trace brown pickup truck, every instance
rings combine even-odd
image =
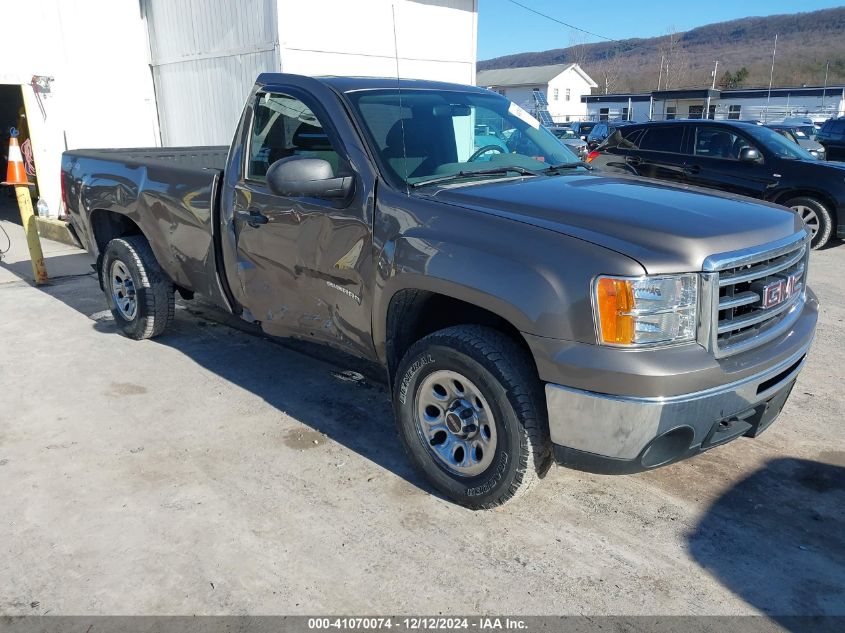
[[[187,299],[197,293],[275,336],[305,338],[381,364],[391,387],[398,429],[411,460],[443,495],[472,508],[493,507],[528,489],[555,462],[583,469],[622,473],[661,466],[737,438],[759,434],[780,413],[808,353],[817,320],[817,300],[805,283],[809,258],[808,234],[799,216],[774,205],[623,176],[604,175],[581,162],[533,117],[501,96],[480,88],[433,82],[265,74],[258,78],[230,147],[68,151],[63,156],[62,186],[74,229],[96,258],[101,284],[116,321],[127,335],[138,339],[160,335],[174,316],[174,292]]]

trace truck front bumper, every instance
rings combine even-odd
[[[700,389],[669,396],[600,393],[580,387],[562,386],[550,380],[545,387],[550,433],[556,461],[562,465],[598,473],[630,473],[661,466],[693,455],[741,436],[757,436],[775,420],[788,398],[812,342],[817,315],[817,303],[813,294],[795,328],[779,342],[772,342],[769,353],[778,348],[781,352],[767,362],[749,365],[746,358],[740,377],[715,385],[705,383]],[[601,385],[600,375],[591,370],[591,377]],[[700,376],[710,376],[713,370],[702,369]],[[765,345],[757,349],[756,359],[760,361],[760,350],[766,349]],[[728,361],[735,364],[742,353]]]

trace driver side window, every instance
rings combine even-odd
[[[696,128],[694,152],[696,156],[702,156],[732,160],[739,160],[741,150],[747,147],[755,147],[744,138],[724,128],[700,126]]]
[[[280,159],[292,156],[304,156],[318,158],[328,161],[337,176],[340,165],[340,158],[322,124],[310,109],[300,100],[288,95],[279,93],[265,93],[258,95],[254,110],[249,142],[249,152],[246,173],[247,179],[262,182],[266,181],[266,174],[269,166]]]

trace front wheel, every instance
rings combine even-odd
[[[117,324],[126,336],[137,340],[155,337],[163,332],[174,317],[175,309],[174,286],[160,268],[146,239],[141,236],[128,236],[111,240],[104,251],[101,268],[101,279],[108,305]]]
[[[517,344],[500,332],[479,326],[455,326],[433,333],[414,344],[405,355],[398,370],[394,398],[399,433],[411,461],[441,493],[460,504],[473,509],[492,508],[526,492],[547,471],[551,463],[551,448],[541,385],[528,356]]]
[[[785,201],[784,206],[789,207],[801,217],[811,235],[811,249],[819,249],[828,242],[832,234],[833,228],[833,222],[831,214],[826,205],[814,198],[802,196]]]

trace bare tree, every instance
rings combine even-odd
[[[681,41],[681,36],[672,26],[659,46],[659,52],[663,62],[662,73],[662,89],[677,88],[690,81],[690,63],[689,56]]]
[[[624,67],[624,62],[622,57],[617,50],[608,50],[606,56],[597,63],[595,80],[599,85],[599,90],[605,94],[617,92],[624,89],[622,78]]]
[[[572,31],[569,38],[569,58],[567,61],[578,64],[583,69],[587,61],[588,53],[588,43],[586,34]]]

